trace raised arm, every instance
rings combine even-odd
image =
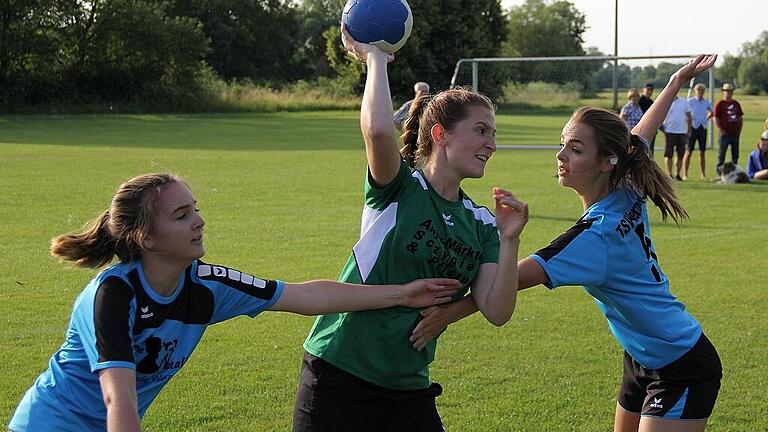
[[[670,78],[668,83],[637,125],[632,129],[632,133],[641,137],[647,142],[650,142],[658,129],[663,122],[675,97],[684,84],[688,82],[700,73],[708,69],[714,65],[717,55],[700,55],[690,61],[673,74]]]
[[[393,110],[388,80],[387,65],[395,57],[375,46],[358,42],[351,37],[345,28],[342,28],[342,40],[345,48],[355,57],[367,65],[367,71],[365,87],[361,106],[360,123],[366,150],[366,155],[371,176],[376,185],[382,186],[391,182],[399,171],[401,158],[397,146],[393,125]]]
[[[359,285],[327,280],[319,280],[300,283],[285,283],[281,298],[269,309],[273,310],[293,312],[305,315],[317,315],[321,314],[386,308],[394,306],[404,306],[416,308],[430,306],[449,302],[460,286],[460,282],[452,279],[434,278],[430,279],[420,279],[404,285]]]

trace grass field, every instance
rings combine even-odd
[[[188,179],[206,219],[206,260],[241,268],[263,277],[295,281],[314,278],[335,278],[358,234],[365,163],[355,112],[292,113],[174,116],[0,117],[0,237],[0,290],[0,419],[7,422],[22,395],[63,340],[72,303],[93,272],[70,269],[47,254],[50,237],[76,229],[107,206],[117,185],[132,175],[152,171],[172,171]],[[476,315],[452,326],[442,338],[431,373],[446,389],[438,404],[448,431],[610,431],[621,372],[621,352],[593,301],[579,288],[562,288],[552,293],[540,287],[522,292],[514,319],[497,329]],[[768,184],[723,186],[694,180],[678,184],[679,193],[692,219],[680,226],[662,221],[651,207],[655,247],[673,290],[699,320],[721,354],[726,377],[708,431],[768,431],[768,368],[768,324],[765,307]],[[148,411],[142,426],[148,431],[288,431],[304,340],[313,318],[281,313],[265,313],[254,320],[240,318],[210,328],[196,352]],[[554,177],[554,152],[540,150],[498,151],[490,162],[484,179],[465,182],[464,189],[480,203],[490,204],[490,187],[503,184],[530,204],[531,218],[522,240],[523,254],[539,248],[571,225],[581,214],[580,202],[572,191],[557,187]],[[499,142],[524,138],[540,144],[557,144],[563,119],[560,115],[523,116],[498,115]],[[745,162],[768,112],[768,104],[757,98],[744,101],[747,120],[740,148]],[[710,173],[717,153],[709,152]]]

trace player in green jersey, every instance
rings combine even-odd
[[[470,90],[455,89],[416,98],[404,125],[402,154],[398,149],[391,118],[393,110],[386,66],[394,57],[373,46],[356,42],[343,30],[343,42],[348,51],[367,64],[368,69],[361,111],[361,125],[368,163],[360,237],[341,274],[340,280],[368,284],[391,283],[416,277],[451,277],[464,283],[451,308],[462,310],[476,304],[488,320],[499,326],[509,321],[516,303],[518,238],[528,219],[527,206],[504,189],[494,188],[495,214],[473,202],[460,188],[463,178],[482,178],[487,162],[496,149],[494,104],[486,97]],[[323,315],[317,320],[305,344],[305,355],[294,414],[294,431],[443,431],[434,400],[443,390],[429,378],[428,366],[434,358],[436,344],[434,340],[417,350],[408,339],[421,318],[420,310],[398,307],[383,310]],[[474,301],[461,299],[469,290]]]

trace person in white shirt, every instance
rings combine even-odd
[[[713,110],[711,102],[703,97],[706,89],[705,85],[698,83],[694,87],[695,96],[688,99],[688,103],[691,111],[691,117],[692,123],[690,131],[691,131],[688,141],[688,145],[683,159],[684,173],[682,179],[687,180],[691,156],[697,141],[698,143],[700,158],[700,175],[702,179],[706,179],[705,170],[705,156],[708,120],[713,116]]]
[[[665,146],[664,153],[665,161],[669,175],[678,180],[683,180],[680,175],[687,138],[690,134],[691,122],[691,110],[687,100],[676,96],[663,123],[662,128],[665,135]],[[675,175],[672,171],[672,159],[674,153],[675,155]]]

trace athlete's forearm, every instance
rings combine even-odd
[[[511,317],[515,309],[518,289],[518,278],[517,259],[520,240],[518,236],[513,238],[502,238],[499,251],[499,262],[493,280],[491,288],[487,291],[482,301],[482,305],[478,305],[483,314],[489,321],[495,325],[500,326],[506,323]]]
[[[444,306],[443,307],[448,318],[449,324],[457,322],[479,311],[476,303],[471,295],[468,295],[457,301]]]
[[[393,110],[388,79],[387,64],[388,59],[383,52],[370,52],[367,58],[367,75],[360,116],[360,124],[365,143],[366,155],[371,176],[376,184],[381,185],[388,184],[396,175],[400,166],[400,157],[397,147],[392,120],[392,114]]]

